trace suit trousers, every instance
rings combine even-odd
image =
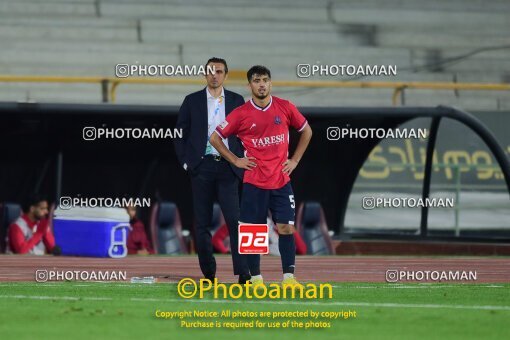
[[[247,262],[247,256],[238,254],[238,225],[240,209],[239,204],[239,179],[234,173],[228,162],[222,158],[218,161],[211,156],[205,156],[201,163],[194,169],[190,170],[193,200],[193,206],[196,230],[196,246],[201,270],[205,277],[214,277],[216,273],[216,261],[213,254],[212,237],[211,232],[213,211],[213,207],[216,196],[229,230],[230,238],[231,251],[233,263],[234,275],[249,275],[249,270]]]

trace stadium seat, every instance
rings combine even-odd
[[[171,202],[159,202],[152,208],[150,219],[150,226],[153,246],[157,254],[168,254],[172,255],[185,254],[189,253],[188,249],[184,240],[182,233],[182,225],[179,211],[175,203]]]
[[[313,202],[304,202],[300,204],[297,214],[296,223],[297,230],[303,238],[307,246],[307,254],[312,255],[330,255],[334,254],[334,251],[325,218],[323,209],[320,203],[311,201]]]
[[[0,205],[0,253],[4,253],[6,249],[6,241],[7,231],[9,226],[14,220],[20,216],[21,212],[21,207],[19,204],[6,202]]]
[[[43,4],[35,0],[11,1],[0,2],[0,12],[4,14],[0,27],[0,39],[7,48],[0,56],[0,74],[8,75],[113,76],[115,64],[200,64],[219,51],[228,59],[230,69],[245,69],[254,64],[263,64],[272,69],[274,80],[299,80],[296,74],[296,64],[398,64],[398,75],[365,77],[364,81],[412,81],[505,82],[509,61],[509,49],[489,49],[461,61],[434,67],[434,63],[468,53],[479,48],[505,45],[507,41],[509,1],[428,1],[412,0],[403,2],[397,0],[335,1],[323,0],[311,2],[303,0],[259,1],[256,6],[249,0],[224,0],[220,9],[207,8],[202,0],[176,1],[149,0],[144,2],[77,0]],[[41,102],[96,103],[103,99],[96,83],[25,83],[3,82],[0,86],[0,101],[32,100]],[[327,88],[320,91],[305,91],[275,86],[275,93],[283,93],[298,106],[390,106],[392,91],[354,88]],[[414,96],[406,89],[405,106],[431,106],[442,105],[459,106],[469,110],[505,110],[508,106],[507,92],[499,91],[489,92],[445,91],[438,97],[431,91],[417,90]],[[194,85],[155,85],[130,84],[120,86],[115,102],[125,104],[180,105],[185,95],[197,89]],[[246,88],[229,84],[230,89],[246,96]],[[212,26],[217,33],[213,38],[202,33]],[[262,46],[269,43],[275,46],[269,54]],[[250,19],[262,15],[264,26]],[[332,80],[353,80],[339,76],[328,78]]]

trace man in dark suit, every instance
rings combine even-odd
[[[183,129],[183,139],[175,139],[175,146],[178,159],[183,168],[190,174],[192,187],[193,205],[196,230],[196,243],[200,267],[206,279],[214,280],[216,272],[216,262],[214,257],[210,229],[212,222],[213,206],[216,194],[226,222],[229,228],[230,234],[234,236],[230,238],[234,271],[234,275],[239,275],[239,282],[243,283],[250,279],[246,257],[238,254],[238,244],[239,196],[239,180],[243,178],[243,170],[232,165],[219,155],[216,149],[211,146],[208,140],[215,129],[225,118],[235,108],[244,104],[243,96],[223,88],[223,82],[227,79],[228,69],[226,61],[220,58],[210,58],[205,66],[214,66],[215,73],[211,72],[206,75],[207,86],[203,90],[187,95],[179,110],[179,115],[176,128]],[[243,149],[239,140],[236,136],[231,136],[225,143],[229,150],[239,157],[243,158]]]

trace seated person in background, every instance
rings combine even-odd
[[[226,224],[224,224],[217,229],[212,238],[213,249],[217,252],[224,254],[230,253],[229,242],[226,242],[226,240],[229,236],[229,232]],[[267,223],[269,227],[269,253],[272,255],[280,255],[278,247],[278,237],[279,237],[276,226],[275,226],[273,221],[268,216]],[[294,235],[296,246],[296,255],[306,255],[307,249],[306,244],[298,233],[294,233]]]
[[[126,210],[130,218],[130,223],[131,229],[128,236],[127,242],[128,254],[132,255],[134,254],[143,255],[154,254],[154,251],[148,239],[146,234],[144,225],[136,216],[136,208],[132,206],[127,206]]]
[[[212,237],[212,243],[214,251],[219,253],[222,254],[226,254],[230,253],[229,238],[229,232],[228,227],[226,223],[225,223],[219,227],[214,233]]]
[[[9,226],[7,240],[7,253],[43,255],[46,253],[51,253],[55,247],[55,239],[49,226],[48,213],[48,202],[44,197],[38,194],[33,194],[28,196],[22,204],[22,215],[19,217]]]

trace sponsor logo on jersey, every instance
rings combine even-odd
[[[285,134],[280,134],[278,135],[260,138],[256,138],[252,139],[252,142],[255,147],[265,147],[273,145],[280,144],[285,142]]]

